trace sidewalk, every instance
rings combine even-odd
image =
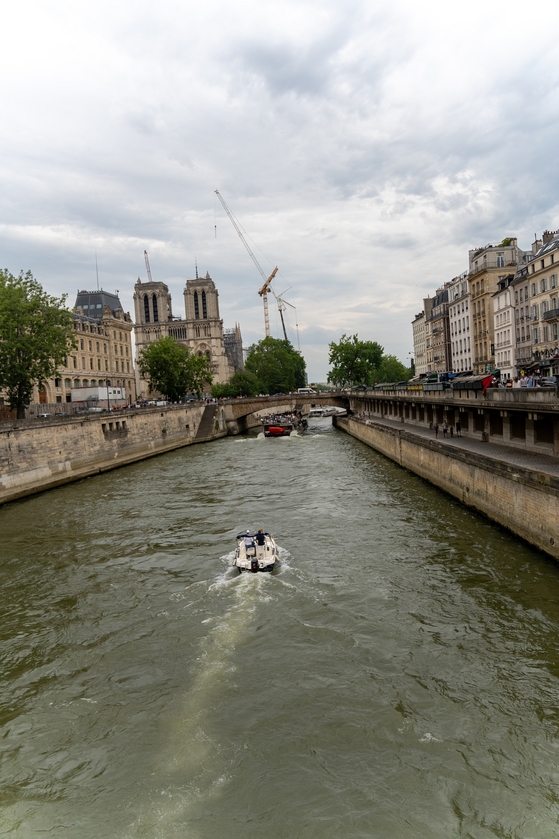
[[[351,416],[350,419],[366,424],[374,424],[383,425],[421,437],[439,443],[443,446],[452,447],[492,458],[512,467],[527,469],[559,478],[559,460],[556,456],[530,452],[525,452],[515,447],[504,444],[485,442],[467,436],[457,437],[458,436],[444,438],[440,426],[437,439],[433,430],[399,421],[385,418],[372,418],[362,419],[356,416]]]

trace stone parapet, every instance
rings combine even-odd
[[[496,457],[476,451],[447,446],[443,441],[423,437],[410,430],[391,427],[374,420],[364,422],[356,418],[335,418],[334,424],[374,449],[493,520],[553,557],[559,560],[559,471],[556,467],[547,471],[523,465],[511,458],[507,463],[506,452]]]
[[[195,442],[205,406],[198,404],[192,407],[184,405],[108,413],[98,415],[32,420],[4,423],[0,427],[0,504],[176,449]],[[219,406],[213,419],[211,430],[204,434],[204,442],[228,435],[222,410]]]

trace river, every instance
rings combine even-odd
[[[559,568],[547,557],[320,419],[307,433],[287,439],[229,438],[180,450],[0,508],[2,610],[0,833],[13,839],[364,839],[547,839],[559,833]],[[269,529],[280,546],[281,564],[273,574],[237,575],[230,566],[236,533],[249,527]]]

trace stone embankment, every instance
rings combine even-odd
[[[228,435],[222,406],[196,403],[188,406],[183,405],[160,408],[142,409],[87,416],[27,420],[0,424],[0,504],[125,465],[195,443],[213,440]]]
[[[520,452],[510,447],[485,443],[467,438],[435,439],[433,433],[425,429],[404,429],[400,422],[369,420],[350,417],[334,419],[334,424],[394,461],[487,516],[553,557],[559,560],[559,460],[552,456]]]

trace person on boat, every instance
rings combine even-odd
[[[259,546],[264,546],[266,541],[266,535],[263,530],[263,528],[259,529],[255,536],[256,541]]]
[[[250,548],[254,547],[254,537],[251,535],[249,530],[247,529],[244,539],[246,548]]]

